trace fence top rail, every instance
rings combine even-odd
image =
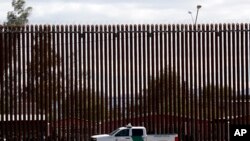
[[[78,33],[83,34],[87,33],[98,34],[111,34],[128,33],[146,33],[150,34],[155,33],[183,33],[181,32],[188,33],[205,33],[209,32],[214,33],[231,32],[250,32],[250,29],[242,30],[238,29],[240,30],[150,30],[152,31],[147,30],[141,31],[137,30],[119,31],[27,31],[9,30],[0,30],[0,33],[42,33],[46,34],[51,33],[66,33],[64,34],[71,33]]]

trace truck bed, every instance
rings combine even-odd
[[[169,134],[167,135],[147,135],[147,141],[175,141],[175,138],[179,136],[176,134]]]

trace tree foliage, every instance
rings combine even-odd
[[[55,45],[55,43],[53,40],[53,35],[48,31],[50,28],[46,26],[42,27],[39,27],[40,32],[34,34],[34,41],[33,45],[31,49],[31,58],[28,64],[28,78],[30,78],[29,83],[26,87],[26,90],[24,95],[32,97],[34,95],[36,106],[40,113],[45,113],[49,117],[53,117],[56,113],[60,113],[60,118],[82,118],[90,120],[95,120],[94,118],[97,113],[97,109],[100,109],[104,107],[101,103],[102,103],[100,97],[97,96],[96,92],[89,87],[85,86],[84,88],[77,83],[76,84],[76,79],[80,79],[72,75],[73,72],[76,72],[75,67],[71,68],[67,65],[69,60],[75,59],[75,54],[69,55],[67,60],[65,55],[60,53],[61,48],[60,44]],[[82,76],[78,75],[83,78],[81,79],[86,79],[87,73],[80,69]]]
[[[2,91],[4,96],[6,94],[5,99],[8,99],[9,94],[7,94],[9,90],[10,89],[8,85],[5,85],[5,88],[3,88],[3,83],[10,84],[13,80],[12,76],[8,76],[10,71],[9,69],[12,64],[15,63],[16,60],[12,58],[17,55],[16,47],[17,39],[17,32],[11,32],[14,31],[18,31],[17,25],[18,27],[23,26],[28,23],[28,17],[30,16],[32,9],[32,7],[25,7],[25,0],[13,0],[12,3],[13,11],[9,11],[7,14],[7,21],[2,24],[5,26],[0,26],[0,32],[1,30],[0,37],[0,79],[1,79],[0,83],[1,93]],[[3,107],[10,106],[4,104],[5,102],[9,103],[8,101],[4,101],[0,103],[6,106]]]
[[[161,110],[163,107],[163,111],[165,111],[165,113],[173,113],[174,109],[174,108],[181,109],[185,106],[186,102],[185,101],[188,96],[188,90],[186,86],[186,82],[184,81],[182,82],[180,75],[176,72],[172,71],[172,69],[167,67],[165,69],[158,78],[154,78],[150,79],[148,89],[144,90],[145,94],[144,97],[145,101],[150,108],[146,109],[148,113],[156,112],[157,110]]]
[[[15,53],[13,51],[16,46],[15,43],[16,38],[9,32],[12,30],[17,30],[17,28],[9,27],[10,26],[23,26],[28,23],[28,19],[32,11],[32,7],[25,7],[25,0],[13,0],[12,3],[13,11],[9,11],[7,14],[7,21],[3,23],[5,25],[4,29],[3,27],[0,27],[0,30],[5,31],[0,34],[1,45],[0,46],[0,53],[1,57],[0,62],[0,79],[3,79],[5,70],[7,70],[10,63],[11,63],[13,55],[15,55]],[[9,56],[9,52],[11,51],[12,52],[12,56]],[[8,41],[12,41],[14,43],[12,43]],[[8,52],[7,54],[4,52]],[[0,85],[2,85],[1,82]]]
[[[30,16],[32,9],[32,7],[25,7],[25,0],[13,0],[12,2],[12,6],[14,9],[13,11],[9,11],[7,14],[7,22],[3,23],[6,25],[17,26],[24,25],[28,23],[28,17]]]
[[[31,35],[35,37],[34,38],[31,49],[31,58],[29,62],[27,62],[27,72],[28,78],[31,78],[28,80],[28,84],[29,85],[25,86],[25,90],[23,94],[26,99],[29,95],[31,98],[33,94],[34,95],[36,106],[40,112],[44,113],[46,111],[50,111],[52,107],[57,100],[53,96],[56,95],[60,92],[61,87],[62,87],[60,82],[59,77],[61,73],[60,71],[56,71],[61,62],[61,58],[58,55],[55,49],[51,45],[52,41],[51,38],[51,34],[46,32],[46,29],[44,29],[40,28],[41,32],[42,33],[38,34]]]
[[[206,119],[212,116],[212,112],[216,112],[216,117],[217,115],[222,116],[226,116],[225,114],[228,109],[231,103],[231,106],[233,106],[232,104],[235,102],[232,102],[233,98],[233,94],[234,92],[230,87],[226,86],[209,85],[205,85],[207,86],[203,87],[201,94],[200,93],[201,97],[202,103],[200,104],[202,108],[203,112],[207,112],[204,114]]]

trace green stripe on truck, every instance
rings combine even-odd
[[[135,141],[143,141],[143,138],[140,136],[132,136],[132,140]]]

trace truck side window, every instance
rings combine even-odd
[[[141,129],[132,129],[132,136],[143,136],[143,130]]]
[[[129,136],[129,129],[125,129],[120,131],[115,135],[116,137],[123,136]]]

